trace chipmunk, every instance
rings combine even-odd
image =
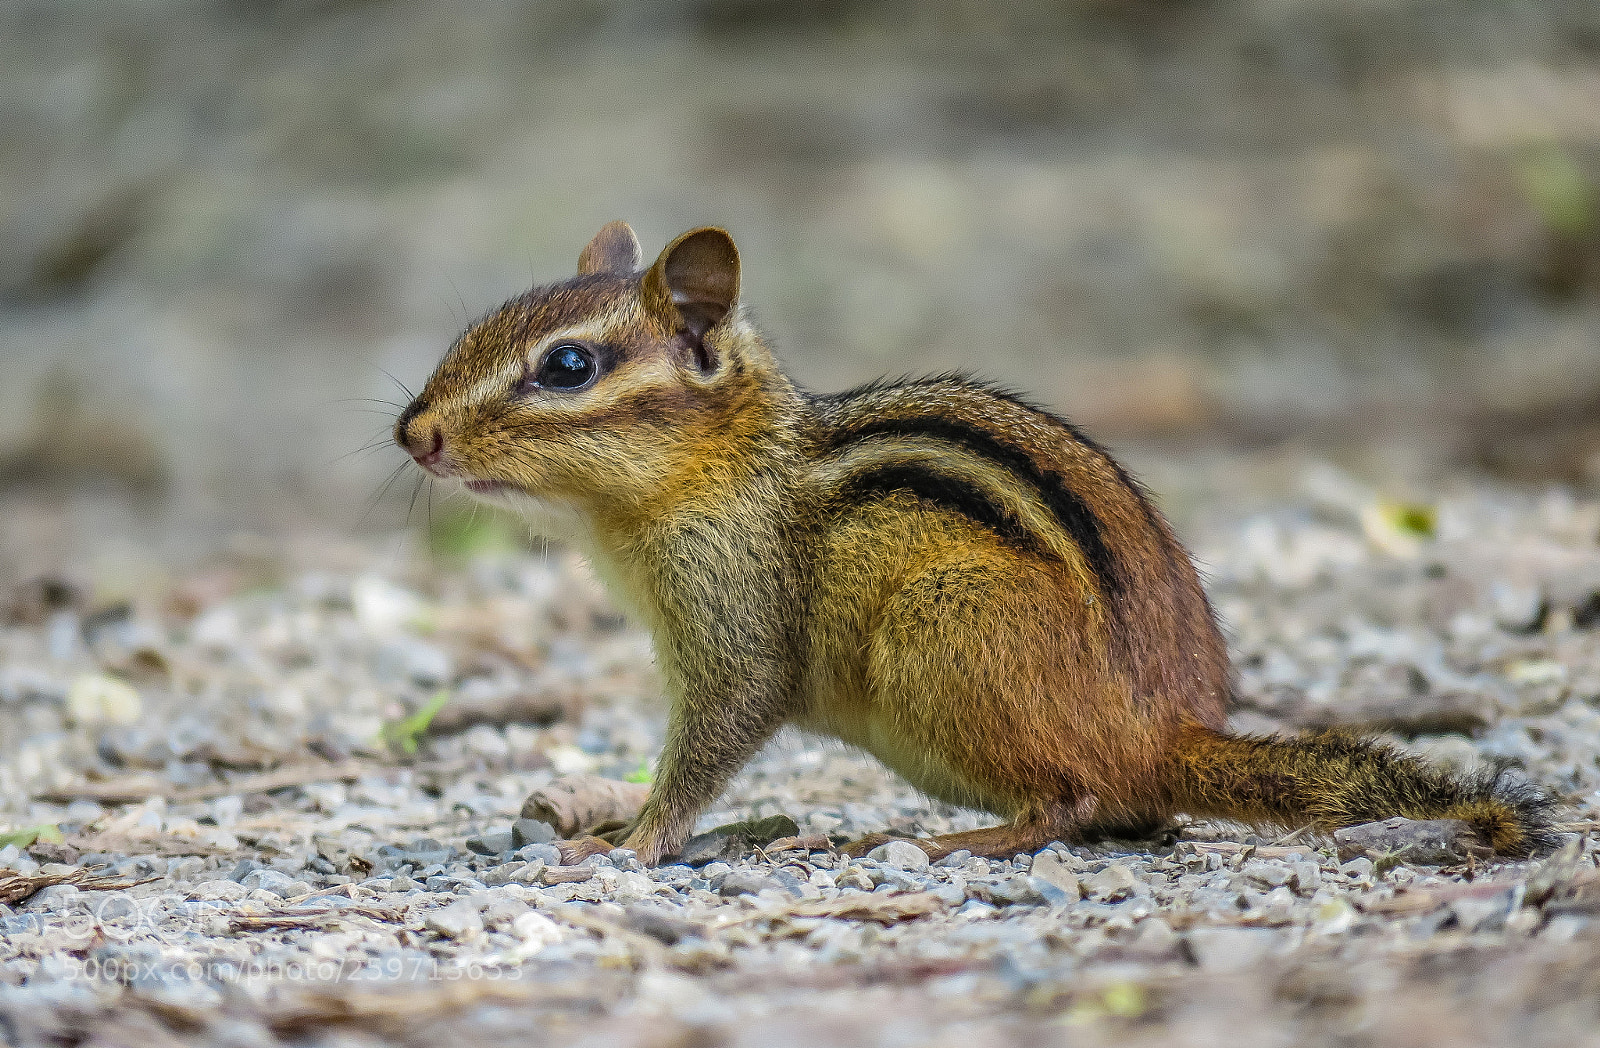
[[[1287,738],[1231,735],[1224,728],[1232,676],[1223,638],[1190,558],[1137,482],[1104,450],[1068,423],[1007,393],[958,375],[868,385],[842,394],[810,395],[790,381],[740,308],[741,259],[728,232],[708,226],[680,235],[645,269],[634,231],[614,221],[581,251],[576,278],[527,291],[463,333],[395,425],[395,440],[422,468],[584,550],[611,594],[651,630],[672,712],[652,788],[637,819],[589,848],[623,845],[649,865],[673,855],[741,766],[786,723],[866,750],[927,795],[1003,817],[1003,825],[915,840],[934,859],[957,849],[1003,858],[1047,845],[1157,827],[1176,813],[1326,830],[1392,816],[1465,819],[1497,853],[1519,857],[1550,846],[1550,798],[1537,786],[1508,774],[1454,777],[1383,745],[1332,731]],[[891,838],[872,834],[846,847],[858,854]]]

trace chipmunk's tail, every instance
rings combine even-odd
[[[1523,857],[1553,848],[1552,818],[1555,801],[1543,788],[1506,769],[1471,775],[1451,775],[1372,739],[1336,731],[1318,731],[1294,737],[1228,735],[1194,724],[1186,726],[1177,748],[1176,809],[1193,814],[1292,827],[1309,824],[1323,831],[1400,816],[1411,819],[1458,819],[1474,827],[1485,843],[1501,856]]]

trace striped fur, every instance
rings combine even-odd
[[[740,766],[785,723],[866,749],[926,793],[1003,816],[1004,826],[921,842],[932,855],[956,848],[1004,856],[1048,842],[1156,824],[1178,811],[1326,827],[1387,814],[1467,816],[1501,852],[1522,854],[1545,843],[1548,801],[1530,786],[1461,781],[1359,739],[1238,739],[1223,732],[1230,678],[1225,646],[1191,561],[1143,490],[1106,452],[1066,422],[1011,395],[958,375],[868,385],[842,394],[811,396],[792,385],[738,307],[738,253],[722,230],[696,230],[677,239],[642,273],[633,231],[613,222],[582,253],[578,278],[523,294],[465,332],[397,424],[397,440],[420,455],[439,445],[427,467],[582,547],[616,598],[652,630],[672,713],[651,796],[637,822],[612,836],[651,862],[674,852]],[[544,353],[561,344],[580,345],[600,363],[600,378],[576,392],[546,391],[530,381]]]
[[[830,453],[876,437],[906,438],[950,446],[950,450],[994,462],[1010,473],[1014,482],[1023,485],[1046,505],[1071,542],[1080,550],[1096,589],[1109,598],[1124,590],[1122,572],[1105,539],[1100,521],[1086,502],[1060,474],[1041,466],[1028,450],[1011,442],[1004,433],[996,433],[992,425],[983,426],[931,413],[856,417],[835,426],[825,447]],[[966,393],[990,394],[994,393],[954,375],[946,381]]]
[[[992,532],[1000,539],[1018,550],[1039,555],[1049,555],[1048,548],[1023,520],[978,485],[947,470],[919,463],[899,461],[875,464],[853,471],[831,489],[830,505],[839,513],[869,501],[905,496],[931,509],[954,514]]]

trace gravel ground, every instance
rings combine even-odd
[[[198,570],[108,569],[22,581],[9,594],[0,643],[0,817],[16,835],[0,857],[0,1031],[17,1043],[339,1044],[538,1043],[671,1045],[1306,1044],[1600,1044],[1600,877],[1592,835],[1600,773],[1600,502],[1462,485],[1423,508],[1383,506],[1330,468],[1319,468],[1295,499],[1189,528],[1241,667],[1237,727],[1258,731],[1354,722],[1458,767],[1507,760],[1562,794],[1566,847],[1539,861],[1421,866],[1378,853],[1341,860],[1329,839],[1192,822],[1164,840],[1051,848],[1003,862],[957,855],[930,867],[917,851],[890,846],[871,859],[789,849],[647,870],[622,850],[570,869],[518,811],[530,791],[572,772],[639,777],[660,745],[664,713],[646,639],[619,619],[575,559],[503,551],[444,565],[399,541],[283,550],[244,541]],[[761,754],[699,827],[787,814],[801,834],[931,833],[983,825],[983,817],[922,799],[867,758],[816,740],[785,736]],[[449,695],[432,726],[408,716]]]

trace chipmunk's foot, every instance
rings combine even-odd
[[[575,865],[592,856],[607,854],[616,846],[602,837],[594,836],[585,836],[571,840],[553,842],[560,852],[562,865]]]
[[[603,824],[592,831],[567,841],[554,842],[561,851],[563,864],[572,864],[594,855],[606,854],[622,844],[632,832],[637,823],[637,819],[626,823],[618,822]]]

